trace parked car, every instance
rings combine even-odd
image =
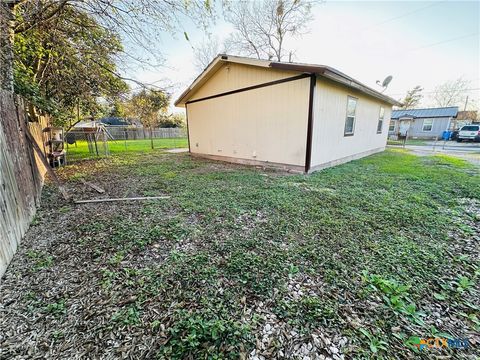
[[[457,142],[461,142],[464,140],[471,140],[476,142],[480,142],[480,125],[464,125],[460,130],[457,137]]]

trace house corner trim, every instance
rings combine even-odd
[[[316,80],[316,75],[311,73],[310,77],[310,81],[309,102],[308,111],[307,134],[306,150],[305,163],[305,173],[308,173],[311,167],[311,160],[313,129],[313,124],[314,118],[313,120],[314,95]]]

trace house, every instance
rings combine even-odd
[[[408,136],[410,138],[422,138],[426,139],[441,138],[444,131],[449,130],[453,130],[454,122],[458,113],[458,107],[442,107],[440,108],[412,109],[398,110],[393,110],[388,131],[390,137],[395,138]]]
[[[218,55],[181,95],[174,105],[186,108],[189,149],[191,155],[245,164],[280,167],[289,170],[307,173],[381,151],[385,148],[392,105],[401,105],[397,101],[328,66],[278,62],[225,55]]]
[[[476,123],[480,122],[480,118],[478,116],[478,112],[476,111],[458,111],[457,118],[456,116],[456,121],[454,121],[454,129],[458,129],[465,125]]]
[[[128,126],[131,124],[127,120],[119,117],[105,117],[98,120],[102,123],[108,126]]]
[[[142,123],[139,120],[135,119],[129,119],[117,117],[105,117],[98,120],[102,123],[108,126],[129,127],[143,127]]]

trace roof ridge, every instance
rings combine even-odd
[[[396,109],[391,111],[404,111],[421,110],[431,110],[440,109],[457,108],[457,109],[460,107],[456,106],[449,106],[445,107],[441,107],[425,108],[418,108],[400,109]]]

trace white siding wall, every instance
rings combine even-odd
[[[385,148],[388,133],[388,129],[391,113],[391,105],[385,103],[356,91],[338,85],[328,80],[320,78],[316,82],[314,106],[314,127],[312,141],[312,150],[311,167],[321,167],[325,164],[333,165],[337,162],[347,161],[354,158]],[[347,96],[352,96],[358,99],[357,103],[355,125],[355,131],[353,136],[344,136],[347,101]],[[385,112],[382,133],[377,135],[377,124],[381,105],[385,108]]]
[[[229,157],[257,161],[266,161],[274,163],[300,166],[304,166],[305,161],[307,122],[308,118],[309,78],[293,81],[188,104],[187,109],[191,152],[195,154],[202,154]],[[210,88],[198,91],[196,96],[203,97],[213,89],[220,92],[231,90],[240,87],[238,81],[225,84],[225,78],[217,83],[208,83]],[[271,70],[261,69],[262,78],[256,80],[249,71],[249,67],[244,67],[248,81],[258,83],[274,80],[265,78],[265,74],[270,74]],[[240,73],[237,78],[242,78]]]

